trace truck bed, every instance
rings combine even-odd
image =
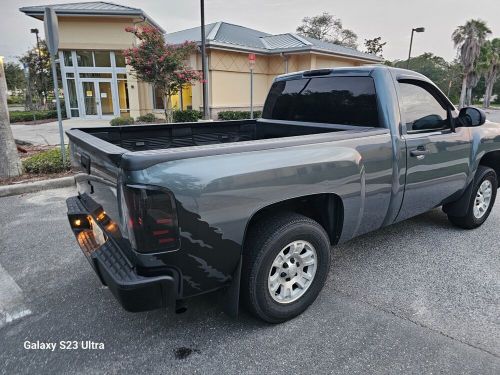
[[[216,144],[229,143],[306,135],[336,132],[348,130],[356,130],[371,129],[344,125],[316,124],[298,124],[285,121],[261,120],[240,120],[236,121],[224,121],[193,123],[147,125],[77,129],[128,151],[141,151]]]

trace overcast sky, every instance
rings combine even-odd
[[[363,48],[363,39],[381,36],[387,43],[384,49],[384,57],[392,59],[407,59],[411,27],[426,27],[426,33],[416,34],[412,55],[430,52],[450,60],[456,56],[450,37],[456,27],[471,18],[479,18],[487,22],[494,35],[500,37],[500,0],[422,0],[418,1],[410,0],[282,0],[205,0],[206,22],[224,21],[276,34],[295,31],[303,17],[316,15],[326,12],[333,14],[342,20],[345,27],[357,32],[359,39],[359,48]],[[65,2],[63,0],[0,0],[0,54],[11,60],[22,53],[34,44],[34,35],[30,34],[30,28],[37,27],[43,32],[43,23],[25,15],[18,10],[21,6],[40,5]],[[141,8],[168,32],[176,31],[186,28],[197,26],[199,22],[199,0],[143,0],[139,1],[121,0],[114,0],[115,3]]]

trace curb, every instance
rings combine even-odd
[[[76,185],[75,178],[77,176],[71,176],[46,180],[24,183],[16,184],[12,185],[0,186],[0,197],[3,197],[21,194],[30,193],[46,190],[68,187]]]

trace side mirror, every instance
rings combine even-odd
[[[485,113],[481,110],[477,108],[473,107],[463,107],[460,111],[458,116],[462,123],[466,125],[471,127],[483,125],[486,121],[486,117]]]

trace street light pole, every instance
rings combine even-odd
[[[45,108],[47,100],[47,92],[44,80],[43,74],[43,70],[41,52],[40,46],[39,31],[37,28],[33,28],[29,31],[34,34],[35,34],[36,38],[37,45],[38,65],[38,69],[39,77],[43,92],[43,98],[44,104],[43,102],[44,108]]]
[[[413,38],[414,32],[420,33],[425,31],[425,28],[423,27],[420,27],[416,28],[412,28],[410,43],[409,50],[408,58],[407,63],[407,69],[409,69],[410,60],[411,56],[411,52],[412,48]]]
[[[201,25],[201,53],[203,76],[202,86],[203,90],[203,120],[209,120],[208,95],[208,68],[206,58],[206,46],[205,25],[204,4],[204,0],[200,0]]]

